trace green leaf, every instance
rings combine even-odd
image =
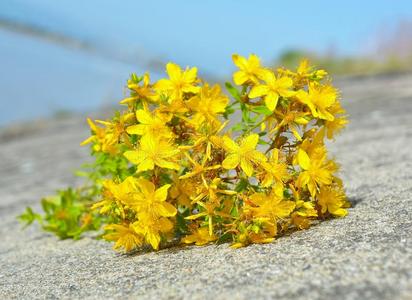
[[[248,180],[247,180],[243,178],[242,178],[236,186],[235,189],[236,192],[240,192],[246,190],[246,189],[249,184]]]
[[[41,223],[42,220],[40,215],[36,213],[34,213],[31,207],[26,207],[26,211],[17,217],[20,222],[25,223],[23,228],[25,228],[30,225],[36,220]]]
[[[264,116],[269,116],[273,114],[274,113],[265,106],[266,105],[262,105],[260,106],[256,106],[252,108],[252,111],[256,113],[266,115]]]
[[[240,106],[242,114],[242,121],[246,122],[250,122],[249,112],[250,114],[250,112],[247,107],[246,104],[242,103],[240,103]]]
[[[222,244],[233,240],[233,235],[229,232],[225,232],[227,233],[222,234],[218,239],[216,242],[217,245]]]
[[[231,83],[227,82],[225,84],[226,88],[231,95],[234,99],[240,102],[241,100],[241,95],[238,90],[234,87],[233,87]]]
[[[232,127],[232,130],[235,131],[242,131],[246,130],[246,126],[242,123],[238,123]]]

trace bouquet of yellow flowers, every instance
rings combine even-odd
[[[19,218],[29,223],[39,220],[45,229],[53,232],[63,238],[72,237],[77,238],[86,230],[104,229],[104,239],[115,242],[114,249],[122,248],[127,252],[149,246],[154,249],[180,243],[202,245],[214,242],[231,242],[234,248],[254,243],[267,243],[286,232],[308,228],[313,223],[331,217],[346,216],[348,204],[341,179],[337,176],[338,164],[328,156],[324,141],[333,138],[347,123],[345,112],[340,104],[338,91],[332,86],[325,70],[315,70],[304,59],[295,72],[281,68],[274,70],[262,66],[256,54],[245,57],[233,54],[233,60],[238,69],[233,75],[234,86],[226,82],[227,96],[218,84],[212,85],[197,77],[197,68],[183,69],[173,63],[166,64],[167,78],[151,83],[148,73],[141,77],[132,74],[126,85],[131,94],[119,103],[125,107],[109,121],[88,121],[92,134],[82,145],[90,144],[95,163],[86,166],[90,171],[80,173],[90,179],[84,187],[62,191],[55,197],[42,199],[45,216],[36,215],[30,208]]]

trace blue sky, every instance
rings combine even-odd
[[[325,51],[332,47],[341,55],[364,52],[369,39],[382,27],[393,26],[399,19],[412,19],[412,1],[353,1],[249,1],[245,0],[209,1],[141,1],[125,0],[121,1],[95,0],[82,1],[64,0],[2,0],[0,16],[11,16],[19,21],[29,22],[115,48],[124,53],[136,53],[146,57],[157,56],[183,64],[194,64],[202,66],[209,72],[216,72],[221,75],[227,73],[230,67],[229,56],[235,52],[246,54],[253,52],[262,56],[264,60],[270,61],[284,49],[303,48],[320,51]]]

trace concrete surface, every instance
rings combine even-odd
[[[351,124],[332,146],[332,152],[342,164],[342,173],[350,199],[355,204],[346,218],[327,221],[306,231],[298,232],[266,245],[255,245],[237,250],[229,249],[228,245],[178,248],[131,256],[116,254],[108,243],[89,238],[78,241],[60,241],[33,225],[23,232],[15,217],[28,205],[38,206],[39,198],[65,186],[77,183],[71,172],[87,159],[87,150],[79,147],[79,142],[89,134],[85,122],[78,118],[56,121],[47,121],[18,126],[0,132],[0,299],[48,299],[63,298],[77,299],[126,298],[149,299],[263,299],[267,298],[286,299],[412,299],[412,75],[347,79],[337,82],[343,92],[344,104],[351,116]]]

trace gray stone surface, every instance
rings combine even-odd
[[[228,245],[178,248],[130,256],[115,254],[108,243],[89,238],[74,242],[69,240],[61,241],[33,226],[23,232],[15,218],[28,204],[38,207],[39,198],[67,185],[77,184],[71,172],[87,159],[87,150],[77,146],[88,133],[85,122],[76,118],[25,125],[13,130],[3,130],[0,134],[0,299],[64,298],[77,299],[118,298],[254,299],[259,298],[298,299],[412,299],[412,75],[388,77],[346,79],[339,82],[344,98],[344,104],[351,116],[351,124],[330,148],[342,165],[342,173],[349,197],[354,204],[346,218],[327,221],[306,231],[298,232],[266,245],[255,245],[237,250],[229,249]],[[17,133],[23,130],[26,134],[21,138]]]

